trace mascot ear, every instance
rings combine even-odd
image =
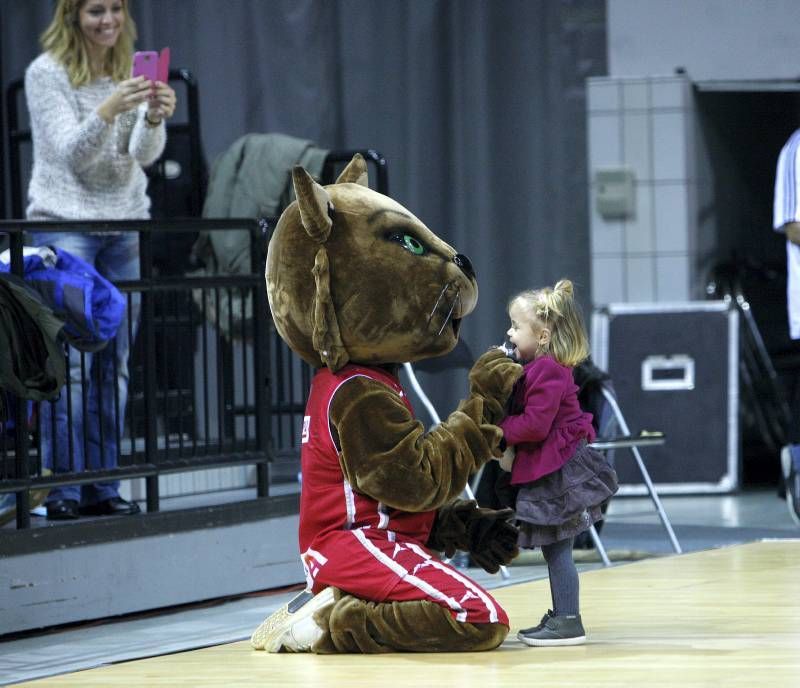
[[[321,244],[327,241],[332,225],[332,220],[330,214],[333,208],[330,196],[324,188],[315,182],[305,169],[300,166],[295,166],[292,170],[293,184],[303,227],[312,239]]]
[[[321,245],[317,252],[312,272],[315,282],[315,291],[312,306],[312,344],[323,362],[334,372],[346,364],[349,358],[343,343],[330,291],[330,269],[327,251],[324,245],[331,232],[333,207],[329,193],[320,185],[299,165],[292,169],[292,177],[302,225],[310,238]]]
[[[366,161],[360,153],[356,153],[337,179],[335,183],[355,183],[368,188],[368,174]]]

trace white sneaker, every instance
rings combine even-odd
[[[285,605],[269,616],[256,630],[251,637],[251,644],[254,649],[275,653],[283,650],[293,652],[310,652],[312,645],[322,636],[323,631],[314,621],[313,616],[315,612],[335,603],[333,588],[328,587],[315,596],[308,589],[296,596]]]

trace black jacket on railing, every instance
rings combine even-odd
[[[5,391],[18,397],[36,401],[56,398],[65,382],[65,360],[63,347],[59,342],[60,334],[64,325],[42,301],[40,296],[20,278],[11,274],[0,274],[0,421],[6,420]]]

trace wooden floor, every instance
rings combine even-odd
[[[371,656],[272,655],[250,650],[248,641],[124,663],[23,684],[27,686],[128,686],[312,686],[321,687],[398,686],[508,688],[546,686],[635,686],[639,687],[742,686],[761,688],[800,686],[800,540],[755,543],[643,561],[584,573],[581,577],[582,614],[589,638],[585,646],[557,648],[528,648],[515,639],[516,629],[534,624],[551,605],[547,580],[508,586],[494,592],[511,616],[512,632],[504,644],[494,652],[467,654],[398,654]]]

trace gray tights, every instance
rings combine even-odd
[[[579,582],[577,569],[574,562],[572,553],[573,547],[573,537],[541,547],[548,569],[554,615],[571,615],[579,613]]]

